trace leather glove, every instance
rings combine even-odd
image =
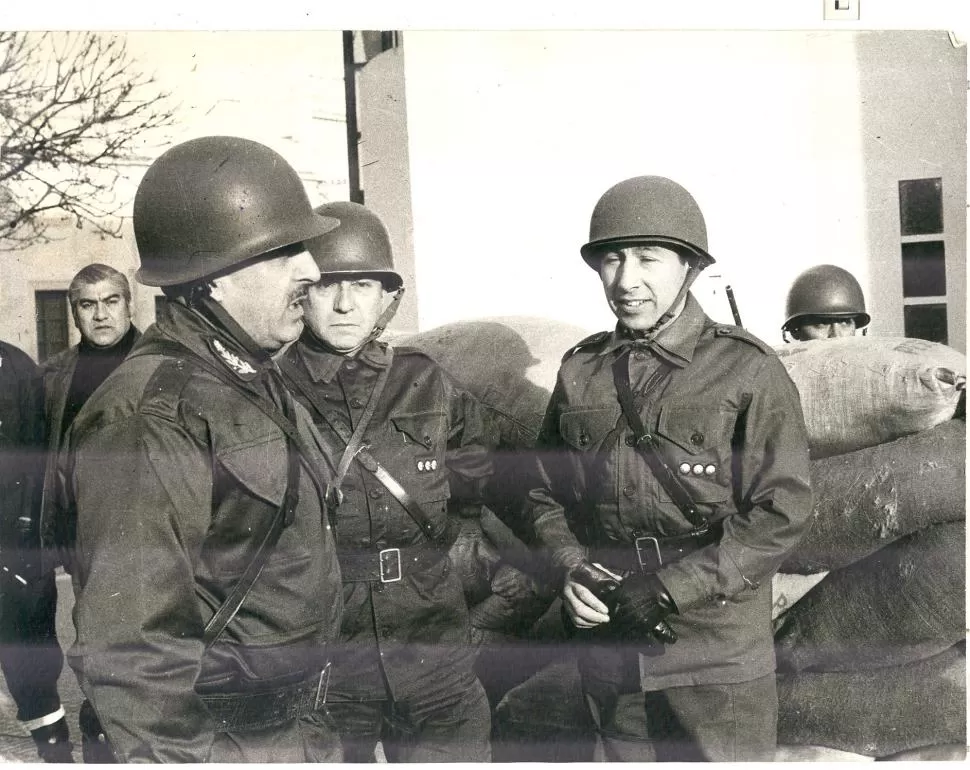
[[[617,599],[622,584],[611,575],[585,559],[569,570],[567,578],[583,586],[589,590],[601,601],[606,605],[612,617],[617,605]]]
[[[677,635],[664,619],[670,615],[678,613],[675,603],[664,585],[654,573],[648,574],[634,574],[624,579],[616,600],[616,611],[611,613],[619,627],[627,634],[644,635],[651,639],[662,643],[671,644],[677,642]]]
[[[70,740],[69,729],[65,718],[61,717],[54,723],[40,727],[31,731],[31,735],[36,745],[39,757],[46,763],[73,763],[72,744]]]

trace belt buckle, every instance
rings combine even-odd
[[[397,582],[402,579],[402,570],[400,556],[400,549],[395,547],[384,549],[379,552],[380,579],[381,583],[388,583]]]
[[[635,539],[634,544],[638,563],[642,571],[646,573],[657,571],[663,565],[658,539],[653,536],[642,536]],[[652,544],[652,551],[650,548],[648,544]]]

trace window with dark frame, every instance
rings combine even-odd
[[[66,290],[35,291],[35,307],[38,353],[38,361],[42,362],[54,355],[68,348],[70,343],[69,333],[70,315],[68,300],[68,294]]]
[[[926,178],[899,181],[899,202],[904,318],[904,334],[908,337],[947,343],[947,294],[945,247],[942,237],[944,228],[942,187],[942,178]]]

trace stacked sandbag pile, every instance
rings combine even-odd
[[[932,746],[965,745],[966,708],[965,657],[965,422],[954,417],[966,378],[965,356],[943,345],[913,339],[853,337],[785,346],[778,351],[800,393],[810,440],[815,507],[811,529],[777,576],[775,633],[779,676],[779,742],[794,745],[821,745],[878,758]],[[783,594],[799,576],[814,583],[801,597]]]
[[[964,356],[949,348],[918,340],[851,338],[786,346],[778,351],[800,391],[811,443],[815,507],[811,529],[774,580],[780,698],[779,758],[867,758],[965,744],[963,595],[965,430],[963,420],[952,420],[966,372]],[[463,567],[478,641],[483,644],[480,673],[495,703],[496,760],[562,761],[586,758],[592,730],[583,706],[575,660],[563,639],[558,603],[524,550],[530,536],[519,515],[529,484],[527,454],[534,442],[562,354],[586,334],[582,329],[544,319],[500,318],[451,324],[394,342],[423,348],[482,401],[498,474],[490,501],[496,514],[468,524],[453,554]]]

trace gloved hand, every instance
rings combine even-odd
[[[673,599],[659,578],[654,573],[648,574],[634,574],[624,579],[616,601],[616,608],[612,622],[616,623],[626,635],[644,635],[650,640],[670,644],[677,642],[677,635],[664,619],[670,615],[679,613]]]
[[[44,763],[73,763],[72,748],[68,726],[65,718],[61,717],[54,723],[37,728],[31,731],[31,735],[37,747],[38,754]]]
[[[620,586],[618,578],[587,560],[583,559],[574,563],[566,574],[562,591],[563,610],[571,626],[580,629],[590,629],[607,623],[611,620],[610,613],[615,604],[615,596]]]
[[[581,562],[572,568],[567,575],[567,580],[577,583],[585,587],[606,606],[611,615],[614,612],[621,584],[614,576],[586,559]]]

